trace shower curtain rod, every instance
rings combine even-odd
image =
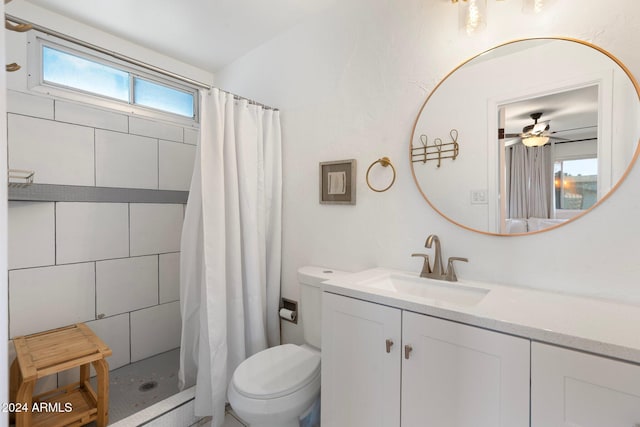
[[[5,14],[5,19],[18,24],[26,24],[31,26],[35,30],[101,53],[111,57],[154,72],[183,82],[201,89],[212,90],[214,86],[178,74],[130,57],[81,40],[73,37],[9,14]],[[246,100],[251,104],[257,105],[267,109],[278,111],[278,109],[239,95],[218,88],[218,89],[231,95],[238,100]]]

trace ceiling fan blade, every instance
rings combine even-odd
[[[545,131],[549,129],[549,125],[550,124],[542,122],[544,123],[538,123],[534,125],[531,131],[531,133],[536,134],[540,134]]]
[[[597,128],[597,125],[592,125],[590,126],[579,127],[577,128],[565,129],[553,131],[553,133],[559,133],[573,131],[588,129]]]
[[[568,139],[560,141],[555,142],[555,144],[573,143],[591,141],[597,141],[597,138],[583,138],[581,139]]]

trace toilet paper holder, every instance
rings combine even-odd
[[[296,324],[298,323],[298,302],[285,298],[281,298],[280,313],[280,318],[286,321]],[[282,309],[287,310],[293,313],[293,320],[289,316],[283,315]]]

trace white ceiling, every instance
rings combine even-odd
[[[182,0],[23,0],[153,50],[210,72],[214,72],[303,20],[307,16],[319,12],[336,0]]]

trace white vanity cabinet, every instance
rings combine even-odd
[[[531,365],[531,427],[640,427],[640,366],[544,344],[533,342],[532,346]]]
[[[322,299],[322,344],[321,415],[323,427],[400,427],[400,388],[401,310],[324,292]]]
[[[373,303],[336,295],[324,292],[323,298],[322,353],[322,427],[356,427],[360,426],[401,427],[524,427],[529,425],[529,368],[530,342],[527,340]]]
[[[529,427],[529,405],[530,341],[499,333],[415,313],[403,311],[403,346],[411,346],[411,351],[402,357],[402,426],[467,427]]]

